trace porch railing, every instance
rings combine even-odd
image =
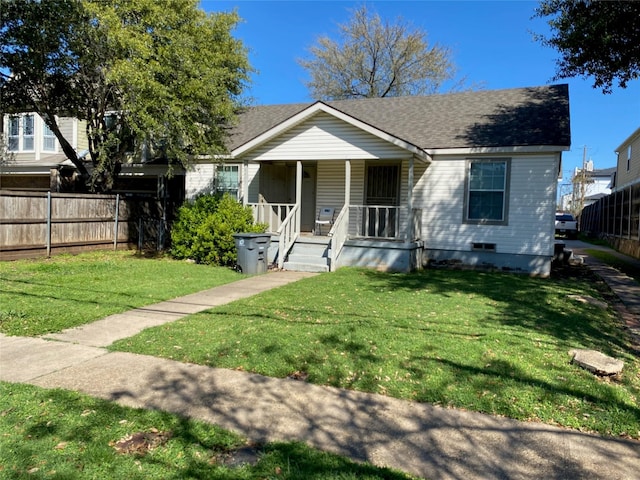
[[[422,209],[412,209],[413,229],[407,233],[406,222],[408,218],[406,207],[375,205],[344,205],[338,215],[329,233],[330,241],[330,270],[334,271],[340,254],[346,241],[350,238],[415,241],[420,238],[422,229]],[[278,204],[257,203],[251,204],[256,222],[268,224],[268,231],[278,235],[278,247],[277,262],[279,268],[283,268],[285,258],[297,239],[300,233],[297,228],[300,223],[300,206],[293,204]],[[404,220],[401,226],[401,216]]]
[[[279,236],[278,257],[278,268],[283,269],[284,261],[286,256],[298,237],[299,233],[297,226],[301,223],[299,222],[300,216],[300,210],[299,205],[294,205],[287,216],[282,222],[277,231]]]
[[[393,239],[403,238],[403,234],[400,230],[400,219],[401,207],[396,206],[374,205],[351,205],[352,216],[355,220],[352,230],[355,228],[355,236],[362,238]]]
[[[335,271],[338,257],[348,237],[349,223],[349,205],[344,205],[339,214],[335,220],[329,235],[331,238],[329,247],[331,252],[330,257],[330,266],[329,264],[330,271]]]
[[[252,208],[254,219],[256,223],[264,223],[268,225],[267,230],[269,232],[278,232],[285,220],[294,208],[296,204],[278,204],[259,202],[261,203],[249,203],[248,205]]]

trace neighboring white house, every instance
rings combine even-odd
[[[221,188],[236,193],[244,203],[252,206],[257,220],[268,222],[272,240],[269,258],[282,268],[331,270],[350,265],[405,271],[429,264],[461,264],[548,276],[554,252],[554,216],[562,153],[570,147],[568,85],[551,86],[416,97],[383,98],[251,107],[242,113],[230,139],[230,155],[222,161],[202,161],[186,173],[186,190],[189,197]],[[314,235],[318,213],[323,206],[335,209],[329,236]],[[303,244],[312,244],[316,252],[302,250]]]
[[[592,204],[611,193],[612,183],[614,182],[616,171],[616,167],[612,167],[603,169],[594,169],[593,161],[589,160],[585,165],[584,170],[576,167],[572,175],[571,184],[573,191],[561,197],[562,210],[571,211],[573,203],[582,197],[582,208]]]

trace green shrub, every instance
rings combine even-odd
[[[177,259],[184,259],[193,258],[193,248],[198,228],[206,219],[208,216],[213,215],[216,211],[220,196],[204,195],[197,198],[192,202],[185,202],[179,209],[171,230],[171,255]]]
[[[177,219],[172,228],[171,236],[172,242],[171,255],[178,259],[192,259],[198,263],[231,266],[235,265],[237,256],[233,234],[242,232],[263,233],[266,229],[266,225],[260,224],[254,224],[252,212],[250,207],[245,207],[229,195],[225,193],[222,197],[209,195],[200,197],[191,203],[185,203],[178,211]]]

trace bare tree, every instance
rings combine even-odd
[[[455,68],[451,60],[451,50],[438,44],[429,45],[426,32],[415,28],[400,17],[393,24],[382,20],[377,13],[370,12],[365,5],[354,11],[349,23],[339,25],[339,39],[335,41],[326,36],[321,36],[315,46],[310,47],[311,58],[298,61],[307,70],[311,78],[306,84],[314,98],[325,100],[432,94],[438,92],[445,81],[454,79]]]

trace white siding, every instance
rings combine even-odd
[[[192,200],[199,195],[212,193],[215,185],[214,179],[217,163],[199,163],[189,167],[185,175],[185,187],[186,193],[185,195],[187,200]],[[258,175],[259,165],[253,165],[249,164],[249,202],[257,202],[258,196]],[[233,165],[238,165],[240,177],[240,197],[242,194],[242,182],[244,182],[244,168],[243,164],[235,164]]]
[[[257,164],[248,164],[248,180],[249,184],[248,195],[248,203],[257,203],[259,199],[259,172],[260,166]],[[245,181],[244,180],[244,166],[242,166],[243,169],[241,175],[242,177],[241,182]]]
[[[327,160],[396,158],[408,155],[405,150],[325,113],[318,114],[252,151],[245,156],[250,160]]]
[[[508,226],[463,224],[466,157],[448,159],[436,158],[419,180],[416,189],[414,201],[415,208],[423,208],[423,224],[422,237],[425,242],[425,248],[434,249],[470,251],[473,242],[495,243],[497,253],[540,255],[553,255],[553,222],[555,207],[555,189],[559,160],[557,155],[542,156],[512,156],[510,185],[509,189]]]
[[[199,195],[212,193],[214,184],[214,179],[215,165],[211,163],[204,164],[203,163],[194,165],[187,169],[185,176],[185,195],[187,200],[192,200]]]
[[[345,163],[336,161],[328,161],[326,162],[318,162],[317,167],[317,174],[316,205],[317,209],[324,207],[334,207],[336,210],[336,216],[344,204],[345,196]]]
[[[364,204],[365,198],[364,182],[365,174],[365,161],[353,161],[351,164],[351,187],[350,198],[351,204],[358,205]]]

